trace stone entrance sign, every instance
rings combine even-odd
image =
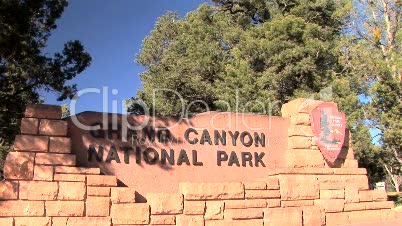
[[[21,134],[16,136],[13,151],[8,154],[4,170],[5,181],[0,182],[0,226],[30,225],[75,226],[81,225],[99,226],[125,225],[198,225],[202,226],[225,225],[235,226],[240,225],[293,225],[297,226],[342,225],[394,219],[393,202],[387,201],[386,191],[369,190],[366,169],[359,168],[349,144],[349,136],[345,128],[345,115],[338,112],[337,104],[303,99],[296,99],[282,106],[282,117],[276,117],[218,112],[209,112],[182,120],[88,112],[84,112],[61,120],[61,107],[48,105],[29,105],[21,122]]]

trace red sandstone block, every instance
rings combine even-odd
[[[324,159],[320,151],[319,150],[303,149],[292,149],[287,151],[287,155],[289,159],[288,163],[288,167],[300,168],[301,167],[309,167],[320,168],[324,167],[324,163],[325,163]]]
[[[110,212],[110,198],[108,197],[101,197],[89,196],[86,201],[86,215],[90,217],[96,217],[109,216]]]
[[[20,199],[25,200],[55,200],[57,197],[58,190],[58,186],[56,182],[52,182],[32,181],[20,181],[19,184],[19,195]]]
[[[281,206],[284,207],[297,207],[306,206],[310,206],[314,205],[314,201],[312,200],[285,200],[281,201]]]
[[[184,214],[189,215],[203,215],[205,212],[206,205],[205,201],[188,201],[184,202]]]
[[[99,186],[97,187],[103,186],[107,187],[108,186],[117,186],[117,178],[116,176],[108,175],[87,175],[87,185],[90,186]]]
[[[359,192],[357,187],[351,186],[346,186],[345,189],[345,203],[358,203],[359,201]]]
[[[150,206],[152,215],[153,214],[178,214],[183,212],[183,197],[181,194],[167,193],[148,193],[146,197],[147,201]]]
[[[290,125],[288,128],[288,136],[305,136],[312,137],[314,136],[312,131],[312,127],[311,126],[299,125]]]
[[[48,226],[52,225],[51,218],[49,217],[16,217],[15,220],[15,226]]]
[[[71,153],[71,138],[63,137],[50,137],[49,140],[49,152],[56,153]]]
[[[64,216],[77,217],[84,216],[84,201],[46,201],[45,205],[46,207],[46,215],[49,216]]]
[[[349,220],[351,224],[358,224],[371,222],[375,221],[379,221],[381,218],[381,211],[379,210],[368,210],[364,211],[356,211],[348,212]]]
[[[48,151],[48,147],[49,137],[47,136],[24,135],[18,135],[15,137],[14,150],[17,151],[25,151],[42,152],[46,152]]]
[[[4,177],[7,179],[27,180],[31,180],[33,179],[34,167],[34,163],[35,153],[19,152],[10,152],[7,156],[4,166]]]
[[[367,175],[343,175],[342,177],[344,178],[345,182],[348,186],[352,186],[356,187],[361,190],[368,189],[369,189],[368,180]],[[355,168],[357,169],[351,168],[343,170],[360,170],[360,168]]]
[[[236,182],[214,183],[193,183],[185,182],[179,184],[179,190],[184,196],[185,200],[194,200],[217,199],[231,199],[244,198],[244,187],[242,183]]]
[[[35,118],[22,118],[21,123],[20,130],[21,134],[37,134],[38,132],[38,130],[39,120]]]
[[[14,218],[0,218],[0,225],[5,226],[14,226]]]
[[[268,209],[269,208],[280,207],[281,205],[281,199],[266,199]]]
[[[244,185],[245,189],[248,190],[262,190],[266,189],[267,185],[266,182],[245,182]]]
[[[67,224],[62,226],[111,226],[111,218],[109,217],[72,217],[67,219]]]
[[[366,209],[370,210],[379,209],[390,209],[394,208],[394,202],[392,201],[381,201],[379,202],[366,202]]]
[[[239,209],[256,208],[263,208],[267,207],[267,201],[264,199],[252,199],[248,200],[229,200],[225,201],[225,209]]]
[[[343,176],[339,175],[319,175],[317,176],[320,189],[323,190],[327,189],[329,190],[336,189],[340,190],[345,188],[345,180]]]
[[[84,200],[86,191],[86,186],[84,182],[59,182],[59,187],[58,200]]]
[[[344,200],[342,199],[330,199],[328,200],[314,200],[314,205],[324,209],[326,213],[333,212],[339,212],[343,211],[344,207]]]
[[[245,194],[245,198],[248,199],[263,199],[276,198],[280,198],[281,196],[280,190],[246,190]]]
[[[54,174],[54,170],[53,166],[35,165],[34,170],[34,180],[39,181],[53,181]]]
[[[76,164],[76,157],[75,155],[65,154],[55,154],[41,153],[37,153],[35,163],[39,165],[55,165],[72,166]]]
[[[384,221],[388,221],[395,220],[395,210],[393,209],[384,209],[380,210],[381,212],[381,220]]]
[[[60,106],[53,105],[35,104],[27,104],[25,112],[25,117],[32,118],[41,118],[56,119],[60,119],[62,115],[62,111]]]
[[[205,221],[205,226],[263,226],[264,221],[261,219],[249,219],[247,220],[217,220]]]
[[[264,211],[264,226],[270,226],[287,225],[298,226],[302,226],[302,212],[300,208],[298,207],[292,207],[288,208],[269,208],[265,210]]]
[[[252,208],[248,209],[226,209],[224,212],[224,219],[237,219],[235,220],[244,219],[262,219],[263,217],[263,210],[261,209],[255,208]]]
[[[282,175],[279,177],[280,181],[280,191],[282,200],[293,200],[314,199],[319,199],[319,185],[316,176],[308,175]]]
[[[353,159],[345,159],[342,165],[342,167],[347,168],[358,168],[358,161]]]
[[[77,167],[60,166],[56,166],[55,169],[55,173],[66,174],[85,174],[98,175],[100,174],[100,170],[99,168],[95,168]]]
[[[87,190],[87,196],[94,196],[109,197],[111,193],[111,188],[109,187],[89,187],[88,185]]]
[[[111,199],[112,203],[135,203],[135,193],[136,193],[135,189],[127,187],[112,187],[111,190]]]
[[[151,215],[150,224],[153,225],[175,225],[175,218],[177,218],[173,215]]]
[[[18,199],[18,188],[19,186],[18,181],[1,181],[0,184],[0,200],[9,200]]]
[[[51,217],[52,219],[52,226],[65,226],[67,225],[68,217]]]
[[[305,113],[300,113],[293,115],[291,118],[291,124],[296,125],[303,125],[307,126],[311,125],[311,122],[310,115]]]
[[[345,197],[345,191],[343,190],[320,190],[320,199],[344,199]]]
[[[372,191],[373,201],[386,201],[388,197],[387,198],[387,194],[386,191],[376,190],[374,190]]]
[[[19,201],[0,201],[0,216],[3,217],[8,217],[10,216],[15,217],[34,216],[44,216],[44,202],[42,201],[23,201],[17,200]]]
[[[327,213],[326,216],[326,226],[342,226],[350,224],[349,218],[348,214],[350,213],[348,212],[342,212],[338,213]]]
[[[204,226],[204,219],[202,215],[198,216],[199,215],[195,216],[179,215],[177,215],[176,218],[176,225],[179,226]]]
[[[314,206],[304,206],[303,208],[302,206],[303,218],[303,226],[324,226],[325,224],[325,210],[321,208]]]
[[[366,203],[364,202],[360,203],[345,203],[344,206],[344,211],[352,211],[365,210],[366,208]]]
[[[288,138],[288,147],[292,149],[310,149],[313,144],[313,142],[312,137],[297,136],[293,136]]]
[[[85,182],[86,178],[86,176],[81,174],[55,174],[54,177],[54,181],[61,181],[78,182]]]
[[[372,190],[360,190],[359,193],[359,201],[362,202],[368,202],[373,201],[373,195]]]
[[[265,179],[266,184],[267,182],[267,188],[265,189],[274,190],[280,189],[279,183],[279,179],[276,177],[269,177]]]
[[[119,204],[112,204],[111,208],[111,212],[112,222],[114,225],[119,224],[149,224],[150,218],[150,208],[148,204],[144,203],[123,203]],[[126,213],[131,213],[129,214]]]
[[[62,120],[58,120],[42,119],[41,121],[40,119],[39,130],[39,134],[55,136],[66,136],[67,134],[67,122]]]
[[[219,220],[223,219],[224,215],[224,202],[222,201],[207,201],[206,204],[206,209],[205,214],[204,216],[205,220]]]

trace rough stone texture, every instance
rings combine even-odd
[[[54,177],[54,170],[53,166],[35,165],[34,170],[34,180],[43,181],[53,181]]]
[[[148,193],[147,196],[147,201],[149,204],[151,208],[151,213],[154,214],[179,214],[183,212],[183,197],[181,194],[167,193]]]
[[[22,118],[21,122],[21,126],[20,127],[21,134],[37,134],[38,132],[38,130],[39,120],[35,118]]]
[[[225,183],[179,183],[179,189],[182,194],[184,194],[184,198],[187,200],[211,199],[229,199],[244,198],[244,187],[242,183],[236,182],[229,182]]]
[[[267,184],[267,189],[271,190],[275,190],[280,189],[279,180],[277,177],[269,177],[265,179],[265,180]]]
[[[85,182],[86,178],[86,176],[85,175],[77,174],[55,174],[54,177],[54,181],[61,181],[78,182]]]
[[[150,224],[153,225],[175,225],[175,218],[177,218],[173,215],[152,215],[151,217]]]
[[[0,216],[3,217],[14,216],[12,217],[38,216],[44,216],[44,202],[42,201],[23,201],[17,200],[19,201],[0,201]]]
[[[244,185],[245,189],[248,190],[263,190],[267,188],[267,183],[265,182],[245,182]]]
[[[388,197],[387,198],[387,193],[384,191],[378,190],[374,190],[373,189],[372,194],[373,201],[386,201]]]
[[[324,226],[325,224],[325,210],[322,208],[315,206],[304,206],[303,208],[302,206],[303,220],[303,226]]]
[[[197,215],[193,216],[183,215],[178,215],[176,218],[176,225],[179,226],[204,226],[204,220],[203,216]]]
[[[226,200],[225,203],[225,209],[238,209],[255,208],[263,208],[267,207],[267,200],[263,199],[253,199],[249,200]],[[279,201],[280,203],[280,200]]]
[[[109,187],[89,187],[88,185],[87,190],[87,195],[90,196],[98,196],[109,197],[111,193],[111,188]]]
[[[226,209],[224,212],[224,219],[237,219],[235,220],[242,219],[262,219],[263,217],[263,209],[253,208],[251,209]]]
[[[359,193],[359,201],[362,202],[368,202],[373,201],[373,195],[372,190],[360,190]]]
[[[112,204],[111,211],[111,215],[113,224],[149,224],[150,219],[149,216],[150,214],[149,205],[144,203],[122,203],[120,204]],[[126,214],[129,213],[131,214]]]
[[[184,214],[189,215],[202,215],[205,213],[206,203],[205,201],[186,201],[184,207]]]
[[[86,215],[90,217],[101,217],[105,216],[105,217],[110,215],[110,198],[108,197],[99,197],[91,196],[93,197],[88,197],[86,201]]]
[[[297,207],[306,206],[310,206],[314,205],[314,200],[284,200],[282,201],[281,202],[281,206],[284,207]]]
[[[135,201],[135,193],[136,193],[135,189],[126,187],[115,187],[111,188],[111,199],[112,203],[134,203]]]
[[[20,181],[19,186],[20,184],[19,191],[19,198],[23,200],[56,200],[58,191],[58,184],[55,182],[30,181],[29,181]]]
[[[19,186],[18,181],[1,181],[0,184],[0,200],[9,200],[18,199],[18,192]]]
[[[267,199],[266,202],[267,202],[267,206],[268,208],[279,207],[281,206],[281,200],[279,199]]]
[[[104,175],[87,175],[87,185],[90,186],[117,186],[117,180],[116,176]]]
[[[46,152],[48,151],[48,147],[49,137],[47,136],[24,135],[18,135],[15,137],[14,150],[17,151],[23,151],[42,152]]]
[[[71,138],[63,137],[50,137],[49,140],[49,152],[58,153],[71,153]]]
[[[100,169],[98,168],[92,168],[78,167],[60,166],[56,166],[55,169],[55,173],[68,174],[82,174],[99,175],[100,173]]]
[[[67,221],[67,226],[107,226],[111,226],[111,219],[108,217],[75,217],[71,218],[68,218]]]
[[[249,219],[247,220],[219,220],[205,221],[205,226],[263,226],[264,223],[262,219]]]
[[[65,154],[57,154],[41,153],[37,153],[35,163],[41,165],[55,165],[74,166],[76,163],[76,157],[75,155]]]
[[[345,197],[345,191],[343,190],[320,190],[320,199],[344,199]]]
[[[14,226],[14,219],[12,218],[0,218],[0,225],[5,226]]]
[[[15,226],[52,226],[51,218],[49,217],[19,217],[15,218]]]
[[[223,219],[224,215],[224,202],[222,201],[207,201],[206,204],[206,211],[204,216],[205,220],[218,220]]]
[[[46,212],[47,216],[64,216],[77,217],[84,216],[84,201],[46,201]]]
[[[332,199],[328,200],[314,200],[314,205],[320,207],[324,209],[326,213],[331,212],[339,212],[343,211],[344,205],[344,200],[342,199]]]
[[[39,134],[45,135],[60,136],[66,136],[67,134],[67,130],[68,126],[66,121],[60,120],[56,120],[42,119],[41,121],[40,119],[39,130]]]
[[[58,200],[84,200],[86,192],[86,187],[84,182],[59,182],[59,189]]]
[[[265,199],[276,198],[280,198],[281,196],[280,190],[246,190],[245,197],[247,199]]]
[[[287,225],[298,226],[302,226],[302,212],[300,208],[296,207],[291,207],[293,208],[269,208],[265,210],[264,211],[264,226],[270,226]]]
[[[32,118],[39,118],[56,119],[60,119],[62,115],[62,113],[61,106],[51,105],[39,104],[41,105],[33,104],[27,104],[25,112],[25,117]]]
[[[306,175],[280,175],[280,191],[282,200],[291,200],[312,199],[319,199],[319,185],[316,176]]]

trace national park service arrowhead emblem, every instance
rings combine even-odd
[[[337,105],[333,103],[321,103],[312,110],[311,113],[313,133],[315,137],[318,146],[322,154],[329,165],[332,166],[338,157],[341,151],[344,142],[346,129],[346,125],[345,114],[341,112],[338,112]]]

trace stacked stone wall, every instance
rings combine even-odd
[[[292,110],[289,106],[285,107],[284,117],[292,117],[292,125],[289,129],[289,150],[286,154],[287,167],[270,170],[265,178],[253,178],[248,181],[213,183],[180,183],[177,193],[155,193],[141,194],[147,198],[147,203],[138,203],[136,199],[137,194],[135,188],[118,186],[118,177],[111,175],[102,175],[99,168],[85,168],[76,166],[75,155],[71,154],[71,140],[68,135],[68,125],[61,117],[61,108],[57,106],[43,105],[29,105],[21,125],[21,134],[16,137],[13,152],[9,153],[5,166],[5,181],[0,182],[0,226],[7,226],[70,226],[87,225],[91,226],[132,225],[195,225],[206,226],[283,225],[306,226],[329,225],[341,225],[394,219],[393,202],[387,201],[386,192],[369,190],[366,170],[358,167],[352,155],[353,151],[345,147],[344,156],[339,162],[339,168],[328,167],[315,145],[311,135],[307,133],[310,119],[300,109]]]

